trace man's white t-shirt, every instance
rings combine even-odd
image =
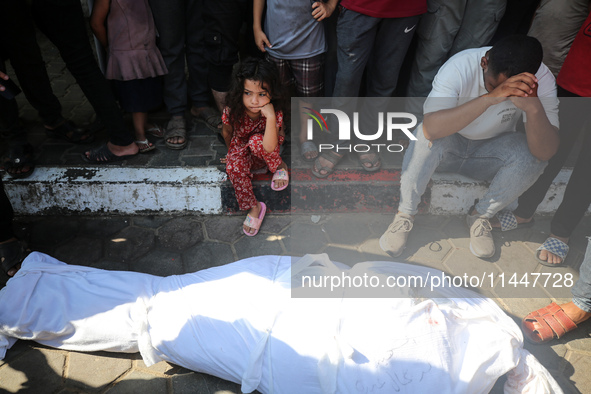
[[[484,83],[483,71],[480,65],[481,59],[492,46],[465,50],[453,56],[441,67],[434,80],[432,89],[424,105],[424,114],[446,109],[454,108],[487,93]],[[479,140],[492,138],[506,132],[516,131],[517,121],[523,113],[525,123],[526,121],[525,114],[508,99],[498,104],[490,107],[475,120],[458,133],[464,137],[473,140]],[[559,128],[557,91],[554,77],[546,65],[542,64],[536,74],[538,81],[538,96],[544,108],[549,121],[555,127]]]

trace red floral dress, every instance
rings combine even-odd
[[[240,210],[248,210],[258,205],[253,191],[251,170],[262,168],[266,165],[273,174],[282,162],[279,152],[284,139],[283,135],[278,137],[278,144],[274,151],[269,153],[264,150],[262,143],[266,125],[266,118],[262,115],[254,121],[245,113],[239,123],[239,127],[230,124],[230,110],[227,106],[223,112],[222,118],[223,124],[233,126],[233,134],[226,160],[226,171],[235,191]],[[283,125],[283,111],[276,111],[276,123],[278,131]]]

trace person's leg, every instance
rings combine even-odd
[[[192,102],[192,106],[196,108],[203,108],[208,106],[209,100],[209,93],[208,78],[209,66],[206,59],[205,40],[205,21],[203,15],[204,4],[211,2],[207,0],[186,0],[184,14],[184,18],[187,21],[184,27],[186,61],[189,74],[187,86],[188,88],[188,94]]]
[[[591,237],[589,237],[589,241],[587,247],[584,259],[580,267],[579,274],[579,278],[572,288],[571,290],[573,297],[573,304],[577,307],[588,314],[588,317],[591,316]]]
[[[415,131],[416,141],[411,141],[403,159],[402,173],[400,185],[400,200],[397,213],[392,223],[378,241],[381,249],[394,257],[399,256],[404,250],[409,234],[413,227],[414,217],[417,213],[421,197],[424,193],[431,177],[437,168],[446,171],[456,171],[459,167],[467,145],[466,139],[456,134],[430,142],[425,138],[421,126]]]
[[[186,131],[185,112],[187,108],[187,82],[185,70],[186,38],[186,32],[188,28],[188,17],[193,15],[186,14],[188,3],[184,0],[149,0],[159,37],[157,41],[158,46],[169,73],[163,76],[164,87],[163,92],[163,99],[171,118],[167,126],[165,137],[168,147],[182,149],[186,144]],[[196,26],[197,34],[201,31],[200,26]],[[199,18],[202,11],[197,10]]]
[[[417,28],[417,50],[412,64],[411,73],[407,90],[407,97],[427,97],[432,87],[432,82],[439,69],[447,59],[462,20],[467,0],[427,0],[428,12],[422,16]]]
[[[475,209],[481,217],[489,219],[506,206],[517,199],[519,195],[536,181],[548,162],[540,161],[531,154],[528,147],[525,133],[514,132],[516,133],[507,133],[488,140],[472,141],[468,159],[464,162],[458,173],[472,178],[490,181],[490,185],[488,190],[475,206]]]
[[[226,173],[233,186],[240,210],[248,210],[248,214],[254,218],[258,218],[262,207],[257,200],[253,192],[251,168],[254,160],[248,148],[243,149],[231,149],[226,157]],[[252,234],[255,230],[243,224],[243,230]]]
[[[97,114],[109,131],[109,138],[108,149],[117,156],[137,154],[137,148],[130,133],[126,129],[123,118],[109,85],[100,70],[95,60],[87,33],[83,12],[79,1],[73,0],[56,4],[42,0],[32,0],[32,14],[38,27],[58,49],[62,58]]]
[[[532,218],[538,206],[543,200],[549,188],[556,176],[562,168],[583,128],[586,118],[580,115],[584,113],[583,101],[579,101],[570,93],[559,87],[559,94],[562,98],[559,112],[561,121],[560,136],[560,145],[558,151],[548,162],[547,166],[542,174],[534,184],[518,198],[518,206],[513,213],[519,221]]]
[[[461,21],[460,29],[457,33],[452,46],[448,54],[449,57],[465,49],[481,47],[487,45],[495,33],[499,23],[505,12],[506,4],[506,0],[468,0],[465,8],[464,15]]]
[[[380,18],[375,18],[341,7],[337,25],[338,48],[337,50],[338,68],[333,95],[333,108],[338,108],[347,113],[352,111],[356,102],[353,98],[358,96],[363,73],[368,62],[373,48]],[[342,153],[329,152],[327,155],[321,154],[315,159],[313,172],[316,176],[324,178],[330,174],[338,161],[342,157]],[[328,117],[329,130],[336,129],[336,123],[334,117]],[[342,145],[336,140],[331,143]]]
[[[14,212],[11,204],[6,194],[1,177],[0,178],[0,266],[5,273],[10,277],[15,276],[20,264],[26,255],[26,247],[25,243],[17,239],[13,231],[13,224]]]
[[[297,96],[302,97],[324,97],[324,64],[325,54],[321,54],[310,58],[293,60],[288,60],[289,66],[290,74],[295,82],[295,88]],[[307,131],[306,122],[308,118],[305,108],[312,106],[304,100],[300,100],[299,105],[300,122],[299,141],[301,153],[305,160],[310,161],[314,159],[318,156],[318,150],[314,142],[307,140]]]
[[[209,66],[208,82],[213,94],[218,110],[222,112],[226,95],[229,90],[233,65],[238,62],[240,31],[248,3],[244,0],[223,0],[221,1],[205,1],[203,11],[205,22],[205,57]]]
[[[13,230],[13,224],[14,212],[11,204],[5,191],[3,182],[0,176],[0,243],[7,241],[15,237]]]
[[[264,160],[270,172],[274,173],[280,169],[287,170],[288,168],[286,163],[280,158],[280,147],[284,140],[284,137],[280,136],[278,144],[273,152],[267,152],[263,147],[263,134],[255,134],[250,138],[248,146],[252,155],[256,158]],[[282,187],[288,182],[285,180],[276,180],[274,185],[277,189]]]
[[[36,31],[30,11],[26,2],[15,0],[10,0],[3,3],[4,15],[10,15],[9,19],[5,17],[0,25],[0,42],[14,69],[21,88],[28,101],[38,112],[44,124],[53,125],[62,120],[61,113],[61,104],[53,93],[42,55],[36,39]],[[10,108],[10,112],[1,115],[2,117],[11,116],[9,127],[18,124],[18,110],[16,117],[12,116],[15,108]],[[0,68],[5,71],[3,63]],[[10,106],[17,107],[15,103]]]
[[[368,64],[367,77],[367,97],[392,97],[395,91],[398,80],[399,72],[415,32],[420,19],[419,15],[410,17],[382,19],[378,26],[373,50]]]

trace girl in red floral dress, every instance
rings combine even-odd
[[[243,232],[249,237],[257,234],[266,212],[266,205],[255,198],[252,185],[252,171],[266,167],[273,173],[271,188],[277,191],[287,188],[289,179],[286,163],[280,158],[280,145],[284,142],[283,112],[285,97],[276,66],[265,60],[251,58],[243,61],[236,69],[233,75],[232,86],[228,94],[222,117],[223,123],[222,134],[229,150],[227,156],[220,160],[226,163],[226,172],[233,185],[240,210],[250,210],[243,225]]]

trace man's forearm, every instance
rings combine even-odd
[[[540,102],[539,105],[535,105],[533,109],[526,111],[527,120],[525,126],[528,146],[533,156],[542,161],[548,161],[557,151],[559,146],[560,140],[558,129],[551,124],[547,117],[543,107]]]
[[[423,132],[426,139],[431,140],[439,139],[456,133],[463,129],[485,112],[490,106],[497,102],[492,99],[484,96],[479,97],[457,107],[441,110],[434,112],[425,114],[423,125]],[[439,98],[431,98],[436,100]]]

